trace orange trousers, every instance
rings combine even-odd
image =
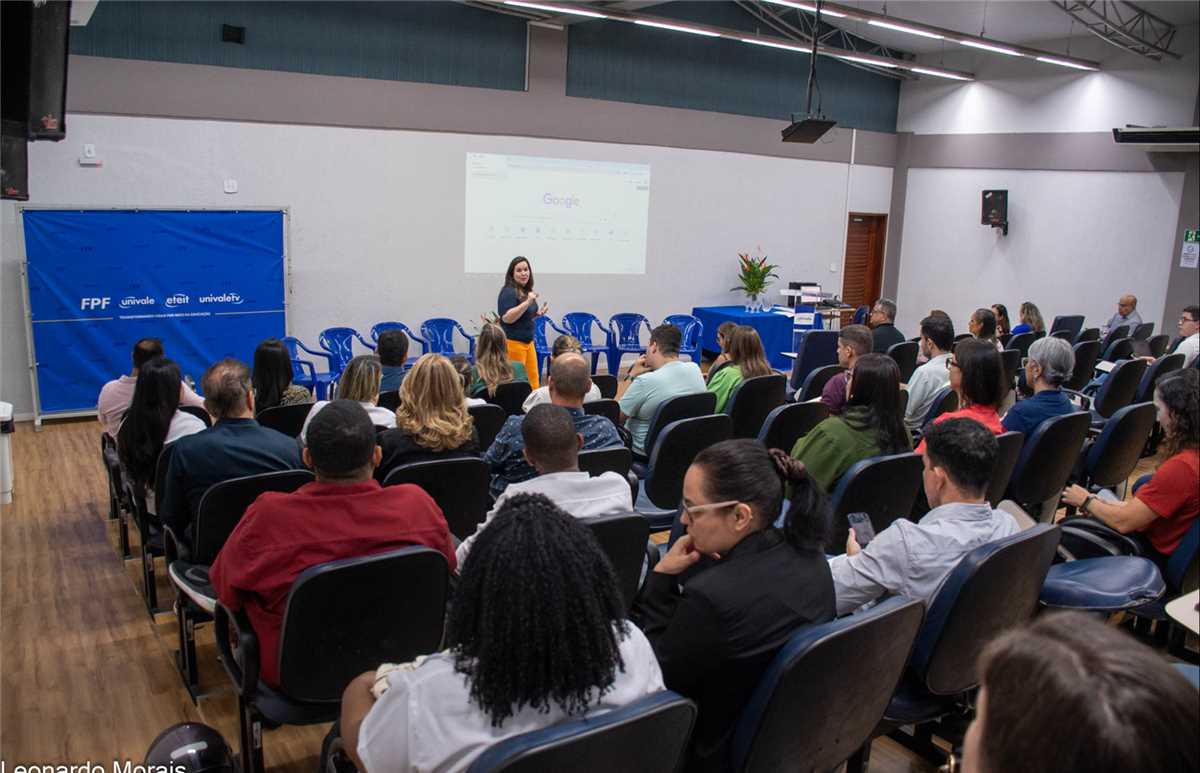
[[[526,370],[531,388],[535,390],[539,388],[538,357],[533,342],[525,343],[508,339],[507,344],[507,352],[510,360],[522,363]]]

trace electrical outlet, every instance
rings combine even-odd
[[[226,194],[236,194],[238,191],[238,183],[236,179],[229,178],[224,180],[223,189]]]

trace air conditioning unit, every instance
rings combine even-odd
[[[1151,152],[1200,152],[1200,127],[1144,127],[1128,125],[1123,128],[1116,128],[1112,130],[1115,143],[1123,146]]]

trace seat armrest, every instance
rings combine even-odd
[[[244,610],[234,612],[218,601],[214,610],[214,633],[222,664],[240,697],[248,703],[254,700],[259,679],[260,663],[259,647],[256,635]]]
[[[168,566],[172,563],[180,559],[187,560],[190,552],[185,543],[177,538],[171,527],[163,524],[164,538],[164,555],[165,561]]]
[[[1090,410],[1093,398],[1080,392],[1080,391],[1063,388],[1061,391],[1079,398],[1082,410],[1086,411]]]
[[[1079,517],[1065,519],[1060,525],[1065,536],[1069,534],[1104,549],[1109,555],[1119,555],[1142,556],[1144,551],[1138,541],[1093,518]]]

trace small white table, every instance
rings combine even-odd
[[[1197,606],[1200,601],[1200,589],[1178,598],[1167,604],[1165,610],[1168,616],[1188,629],[1193,633],[1200,634],[1200,610]]]

